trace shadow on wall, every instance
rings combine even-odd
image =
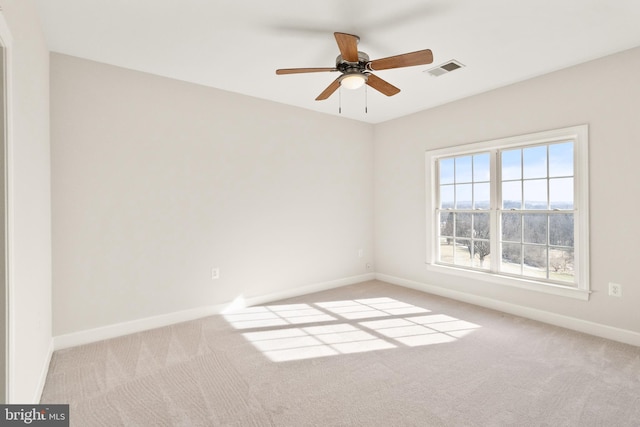
[[[236,329],[246,331],[241,334],[273,362],[280,362],[405,347],[412,347],[453,342],[471,333],[482,326],[442,314],[433,314],[430,310],[386,297],[324,302],[309,304],[297,304],[258,306],[240,309],[224,314],[224,318]]]

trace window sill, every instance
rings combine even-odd
[[[504,276],[488,272],[482,272],[449,266],[426,263],[427,270],[439,273],[453,275],[486,282],[544,293],[588,301],[591,292],[587,290],[540,282],[533,280]]]

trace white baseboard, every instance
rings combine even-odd
[[[433,294],[480,306],[519,316],[588,334],[628,344],[640,347],[640,333],[567,316],[536,309],[489,298],[452,290],[446,288],[401,278],[384,274],[376,273],[376,279],[381,281]]]
[[[344,278],[331,281],[313,284],[263,295],[246,298],[241,301],[232,301],[222,304],[199,307],[182,311],[105,326],[63,335],[55,336],[53,340],[53,350],[59,350],[148,330],[218,314],[233,308],[238,308],[262,304],[312,293],[375,279],[375,273],[369,273],[361,275]]]
[[[54,337],[54,350],[59,350],[126,335],[195,319],[219,313],[223,306],[206,306],[187,310],[120,323],[105,326],[57,336]]]
[[[40,378],[37,385],[35,394],[33,400],[33,404],[38,404],[40,403],[50,365],[52,357],[54,350],[54,341],[55,340],[51,339],[45,360],[40,373]]]
[[[54,337],[38,389],[38,400],[43,388],[51,356],[53,351],[117,337],[222,313],[233,309],[262,304],[322,291],[374,279],[484,307],[593,335],[640,347],[640,333],[554,313],[484,297],[452,290],[442,287],[379,273],[369,273],[361,275],[309,285],[283,291],[248,298],[217,305],[205,306],[127,322],[120,323]]]
[[[376,273],[368,273],[362,275],[354,276],[331,281],[308,285],[301,287],[290,289],[261,296],[251,297],[245,300],[247,306],[257,305],[313,293],[353,284],[376,279]]]

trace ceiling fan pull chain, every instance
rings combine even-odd
[[[339,92],[339,114],[341,114],[341,101],[342,95],[341,97],[342,91],[342,87],[340,87]]]
[[[366,84],[365,87],[365,114],[368,114],[368,92]]]

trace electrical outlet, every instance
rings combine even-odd
[[[366,269],[369,270],[371,269],[371,263],[367,262],[366,265]]]
[[[211,273],[211,279],[219,279],[220,275],[220,273],[219,268],[212,268]]]
[[[608,286],[609,286],[609,296],[620,297],[622,296],[622,285],[620,284],[610,282]]]

